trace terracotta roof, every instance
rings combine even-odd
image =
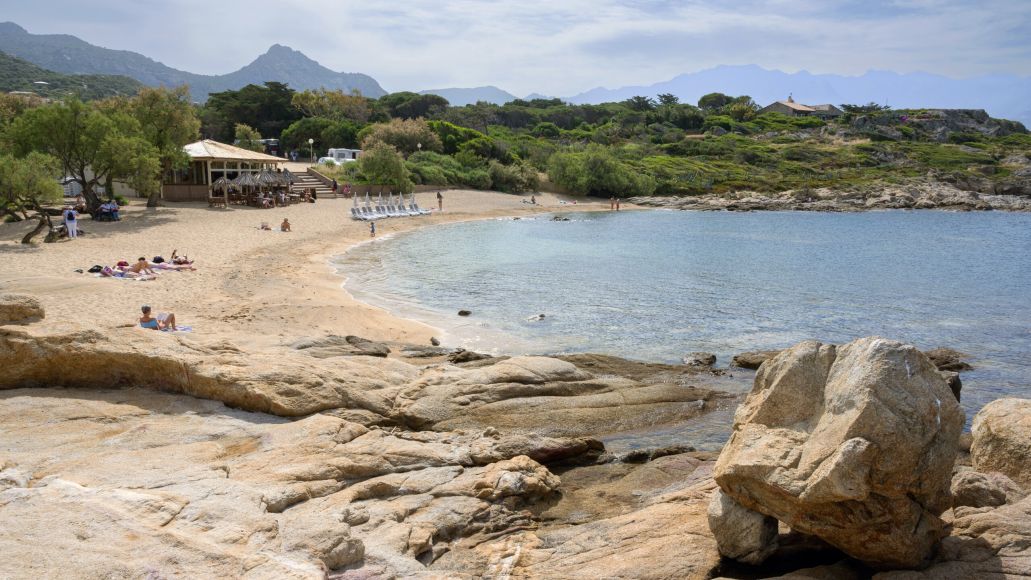
[[[211,140],[206,139],[183,146],[185,151],[192,159],[207,159],[249,161],[271,163],[283,163],[284,159]]]

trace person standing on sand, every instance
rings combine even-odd
[[[436,195],[438,203],[438,210],[441,211],[443,210],[443,198],[442,194],[439,190]]]
[[[73,239],[77,238],[77,213],[75,208],[67,208],[64,213],[64,222],[69,239]]]
[[[371,220],[370,225],[370,236],[371,238],[375,238],[376,234],[376,229],[375,222]]]
[[[620,211],[620,199],[618,198],[616,198],[615,203],[615,209],[616,211]]]
[[[610,197],[610,210],[615,210],[616,208],[616,199],[614,196]]]

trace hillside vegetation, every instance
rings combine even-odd
[[[84,100],[91,100],[120,95],[126,96],[136,94],[143,85],[130,77],[110,75],[67,75],[43,69],[31,63],[0,52],[0,92],[25,91],[52,98],[62,98],[73,94]],[[35,84],[40,81],[48,84]]]

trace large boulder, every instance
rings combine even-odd
[[[41,320],[45,317],[44,309],[39,300],[31,296],[20,294],[0,294],[0,326],[10,324],[27,324]]]
[[[951,486],[954,507],[964,506],[977,508],[986,507],[996,507],[1010,503],[1015,503],[1028,495],[1021,488],[1010,479],[1001,473],[983,473],[967,469],[956,474],[953,479]]]
[[[944,531],[939,515],[951,506],[950,483],[964,416],[941,374],[925,355],[912,346],[872,336],[838,347],[805,341],[767,361],[757,373],[752,391],[736,413],[732,435],[721,454],[713,474],[721,489],[744,507],[776,518],[797,531],[819,537],[856,558],[878,567],[916,567],[926,562]]]
[[[716,490],[709,505],[707,514],[709,526],[716,539],[720,555],[749,564],[759,565],[777,549],[778,524],[776,519],[743,507],[732,498],[720,490]]]
[[[973,442],[971,448],[971,458],[975,470],[983,472],[998,472],[1004,474],[1017,483],[1026,488],[1031,488],[1031,399],[1006,398],[994,401],[985,406],[974,418],[972,426]]]

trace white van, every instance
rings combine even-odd
[[[343,163],[347,162],[356,161],[362,152],[362,150],[358,149],[336,148],[332,148],[327,151],[327,156],[332,158],[339,163]]]

